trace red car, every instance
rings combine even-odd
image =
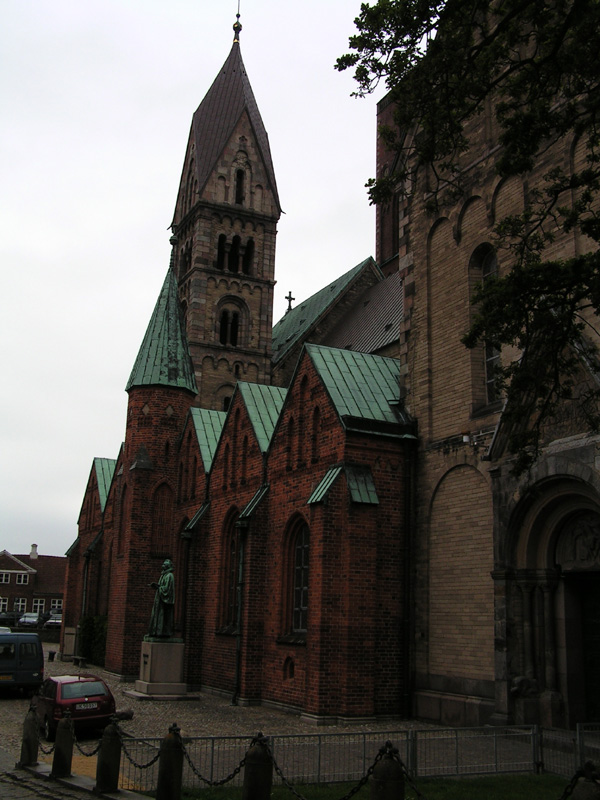
[[[45,737],[49,742],[54,740],[58,723],[68,709],[76,729],[87,727],[105,727],[115,713],[115,700],[108,686],[101,678],[91,675],[63,675],[49,678],[44,681],[34,701],[36,714]]]

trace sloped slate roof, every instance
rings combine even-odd
[[[372,473],[369,467],[342,464],[328,470],[309,498],[306,504],[313,504],[322,502],[341,473],[345,473],[351,501],[357,503],[375,505],[379,503]]]
[[[205,472],[209,473],[216,449],[227,414],[223,411],[192,407],[190,410],[198,441]]]
[[[326,344],[334,347],[372,353],[398,340],[400,325],[403,315],[403,284],[400,273],[396,272],[367,289],[355,305],[334,330],[326,338]]]
[[[234,41],[230,54],[203,100],[193,116],[191,134],[196,146],[196,166],[199,192],[201,193],[223,150],[230,138],[243,112],[247,111],[260,151],[273,195],[280,211],[280,206],[268,137],[243,63],[239,42]]]
[[[117,463],[115,459],[100,458],[96,457],[93,463],[96,474],[101,511],[104,511],[109,490]]]
[[[148,385],[160,385],[185,388],[197,395],[197,387],[179,302],[176,279],[171,266],[168,271],[125,391],[137,386]]]
[[[354,427],[362,422],[389,426],[389,435],[406,435],[406,426],[411,427],[411,420],[400,404],[400,364],[398,360],[375,355],[311,344],[306,344],[305,348],[315,367],[343,423],[348,427]]]
[[[365,268],[377,268],[373,259],[369,257],[306,300],[287,312],[283,317],[274,327],[272,333],[273,362],[277,363],[293,347],[297,340],[304,336],[340,297],[343,293]]]
[[[258,441],[261,452],[266,452],[268,448],[282,407],[287,393],[287,389],[276,387],[243,382],[237,383],[237,389],[241,394]]]

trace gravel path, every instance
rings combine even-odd
[[[232,735],[253,737],[259,730],[268,735],[347,731],[383,731],[430,727],[425,724],[403,720],[379,722],[360,725],[319,727],[302,720],[297,715],[256,706],[233,706],[228,699],[205,693],[194,694],[192,699],[184,701],[168,701],[136,700],[124,694],[125,690],[133,690],[134,684],[121,681],[113,675],[92,666],[80,671],[101,675],[109,685],[114,694],[118,710],[131,709],[134,713],[133,720],[121,722],[124,731],[135,737],[165,737],[170,725],[177,722],[183,737]],[[22,725],[29,707],[29,700],[15,693],[0,695],[1,712],[0,717],[0,730],[2,747],[15,755],[18,760],[22,735]],[[47,658],[48,645],[43,645],[46,653],[45,675],[77,674],[79,669],[70,662],[55,661],[50,663]]]

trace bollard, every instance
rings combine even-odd
[[[388,740],[385,745],[383,757],[375,766],[370,779],[371,789],[371,800],[404,800],[405,795],[404,782],[404,776],[402,764],[397,756],[398,752]]]
[[[121,752],[121,738],[116,724],[112,721],[104,730],[98,755],[96,774],[96,783],[94,788],[94,792],[99,794],[117,792],[118,790],[120,768]]]
[[[62,778],[71,776],[71,770],[73,751],[73,735],[72,724],[69,713],[59,721],[57,726],[53,761],[51,773],[51,777],[56,778]]]
[[[31,766],[38,763],[39,727],[35,711],[31,706],[23,723],[23,735],[20,758],[17,767]]]
[[[597,771],[594,764],[589,760],[578,773],[580,776],[574,786],[571,796],[574,800],[600,800],[600,776]]]
[[[54,662],[56,651],[50,650],[48,652],[48,661],[50,662]]]
[[[244,776],[242,796],[242,800],[269,800],[271,794],[273,774],[273,761],[267,745],[268,739],[259,732],[255,738],[245,757]]]
[[[160,750],[156,800],[181,800],[183,762],[183,745],[180,734],[180,730],[176,723],[169,728],[169,734],[161,741]]]

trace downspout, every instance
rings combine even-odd
[[[248,521],[237,522],[236,524],[238,530],[239,546],[238,574],[236,591],[237,595],[236,638],[235,663],[234,691],[231,702],[232,705],[237,705],[241,687],[241,668],[242,646],[242,633],[243,603],[244,597],[243,586],[245,544],[248,527]]]
[[[405,483],[405,524],[406,534],[404,552],[404,588],[405,618],[403,642],[402,643],[404,656],[403,678],[404,712],[408,717],[412,717],[415,666],[414,662],[415,658],[413,645],[415,628],[414,603],[414,579],[415,546],[416,524],[416,482],[418,443],[418,439],[414,441],[407,440],[408,452],[406,457],[407,469],[407,477]]]

